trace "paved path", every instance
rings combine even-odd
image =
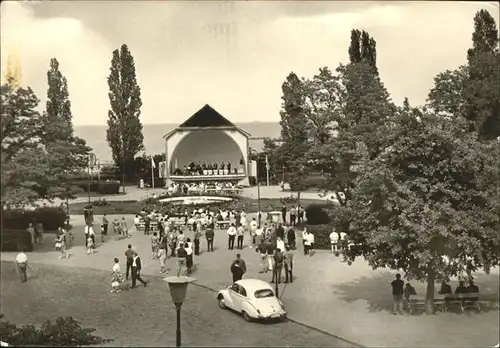
[[[389,310],[391,306],[390,285],[393,275],[383,270],[371,271],[364,261],[358,260],[350,267],[326,251],[319,251],[314,257],[308,258],[304,257],[299,248],[296,255],[295,274],[296,278],[293,284],[280,287],[281,296],[291,318],[365,346],[404,346],[408,347],[425,346],[492,346],[497,343],[499,331],[498,311],[467,315],[443,314],[432,316],[393,316]],[[29,255],[30,262],[92,268],[102,270],[110,270],[115,256],[122,260],[128,243],[132,244],[142,256],[144,264],[143,273],[147,276],[160,276],[158,262],[148,259],[150,248],[149,238],[141,234],[134,234],[132,238],[119,241],[108,241],[99,247],[95,255],[85,255],[83,245],[83,216],[75,216],[72,222],[78,245],[72,249],[70,259],[59,260],[51,244],[43,247]],[[237,251],[228,251],[226,243],[227,239],[224,231],[218,231],[215,240],[215,253],[204,253],[194,259],[198,270],[193,274],[198,284],[214,289],[219,289],[230,284],[231,280],[229,266]],[[258,274],[258,255],[254,249],[246,247],[241,253],[248,266],[247,278],[259,278],[270,282],[271,274]],[[489,292],[498,297],[498,268],[491,276],[477,275],[478,283],[481,287],[482,294]],[[12,261],[15,257],[15,253],[2,253],[1,261]],[[414,284],[419,294],[425,294],[425,286],[421,284]],[[175,270],[175,259],[169,259],[166,264]],[[132,216],[126,216],[130,227],[132,225]],[[206,245],[202,240],[201,251],[206,250]]]

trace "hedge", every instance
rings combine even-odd
[[[321,225],[330,224],[331,220],[326,210],[332,206],[332,204],[311,204],[306,207],[305,211],[305,215],[308,225]]]
[[[120,182],[118,181],[106,181],[108,182],[103,182],[99,183],[98,188],[98,192],[102,194],[118,194],[120,189]]]
[[[329,237],[332,230],[332,226],[327,224],[320,225],[306,225],[308,232],[313,233],[315,237],[314,244],[314,249],[323,250],[330,249],[330,241]]]
[[[25,230],[28,228],[29,224],[35,222],[43,224],[44,231],[56,231],[58,227],[63,226],[67,218],[66,212],[62,209],[58,207],[41,207],[34,210],[11,209],[2,211],[2,228],[6,229],[21,230]]]
[[[33,251],[33,246],[31,238],[31,234],[25,230],[12,230],[3,228],[0,233],[1,235],[1,251],[19,251],[23,250],[29,252]]]

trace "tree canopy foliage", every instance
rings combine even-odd
[[[321,175],[320,188],[334,192],[340,205],[334,210],[333,223],[349,234],[349,238],[361,247],[351,249],[346,258],[351,263],[358,257],[364,257],[373,268],[385,267],[404,272],[407,279],[414,279],[427,282],[428,311],[432,312],[435,281],[459,275],[466,270],[490,269],[499,264],[500,248],[498,237],[499,223],[499,143],[493,140],[499,136],[500,77],[497,28],[494,19],[485,10],[476,13],[472,47],[467,53],[468,63],[455,70],[448,70],[436,76],[426,106],[412,107],[407,97],[400,107],[394,104],[377,71],[375,41],[366,31],[352,30],[348,65],[341,64],[333,71],[323,66],[313,78],[299,78],[294,74],[287,77],[284,86],[289,86],[292,77],[298,87],[291,93],[292,88],[283,89],[284,97],[296,102],[284,105],[282,114],[283,144],[272,147],[272,152],[286,165],[294,159],[287,152],[291,144],[297,146],[304,137],[307,150],[301,161]],[[292,114],[300,133],[296,140],[285,137],[290,133]],[[301,105],[294,109],[289,106]]]
[[[111,61],[110,74],[108,78],[110,109],[108,113],[108,127],[106,137],[107,141],[111,148],[113,159],[116,165],[122,168],[133,162],[135,155],[140,151],[144,149],[142,128],[143,128],[140,118],[142,102],[141,97],[141,91],[137,81],[134,59],[127,45],[123,44],[120,49],[115,50]]]

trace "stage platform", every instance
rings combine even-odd
[[[240,181],[246,178],[246,175],[243,173],[239,174],[211,175],[169,175],[169,179],[174,182],[178,181],[183,182],[199,182],[203,181],[208,182],[208,181],[212,182],[215,181],[219,182],[228,181]]]

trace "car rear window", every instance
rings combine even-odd
[[[263,289],[261,290],[257,290],[254,294],[255,298],[260,299],[258,298],[263,298],[274,297],[274,294],[272,290],[268,289]]]

